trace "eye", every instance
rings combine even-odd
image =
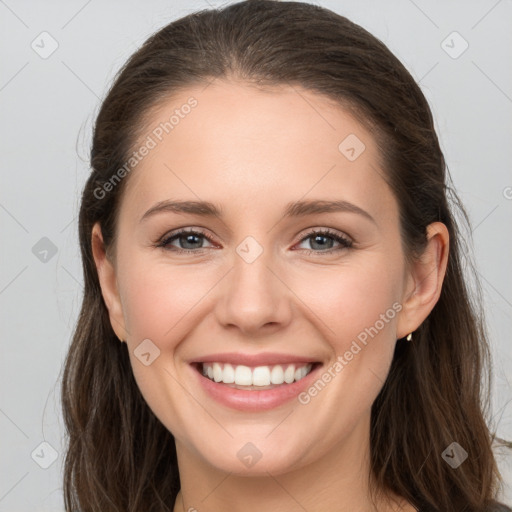
[[[165,236],[156,246],[179,253],[200,253],[204,248],[202,244],[205,239],[209,241],[210,240],[205,233],[199,230],[187,229],[182,229],[168,236]],[[171,244],[176,241],[177,241],[181,247],[176,247]]]
[[[302,238],[300,243],[302,243],[309,240],[310,246],[314,249],[305,249],[308,254],[317,253],[330,253],[339,251],[353,247],[353,242],[340,234],[329,229],[325,229],[323,230],[311,230],[306,236]],[[332,248],[333,242],[339,244],[339,247]],[[318,251],[314,248],[320,249]]]
[[[204,248],[203,243],[206,239],[210,244],[211,240],[203,231],[196,229],[182,229],[169,235],[164,236],[161,241],[157,242],[156,246],[177,253],[202,253]],[[336,252],[353,247],[353,242],[347,238],[336,232],[329,229],[322,230],[312,230],[298,243],[303,243],[309,240],[311,249],[304,249],[307,254],[318,253],[323,254]],[[339,244],[339,247],[332,247],[333,243]],[[179,244],[179,248],[172,244],[176,242]]]

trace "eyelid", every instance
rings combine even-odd
[[[186,226],[188,227],[178,228],[169,232],[167,232],[155,243],[158,245],[168,242],[173,238],[190,233],[191,234],[195,234],[202,235],[205,239],[211,243],[215,243],[212,239],[213,237],[209,234],[202,228],[191,226]],[[196,250],[192,252],[197,252]]]
[[[321,234],[328,235],[335,238],[337,237],[342,239],[352,244],[355,241],[350,236],[343,232],[336,230],[332,228],[323,227],[316,227],[308,229],[306,232],[301,233],[298,239],[297,243],[301,242],[305,239],[314,234]]]

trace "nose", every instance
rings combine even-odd
[[[241,252],[234,255],[233,267],[224,280],[216,307],[216,317],[224,328],[237,329],[246,336],[256,337],[260,335],[267,336],[271,333],[284,328],[290,323],[292,315],[292,302],[293,294],[287,286],[282,271],[268,252],[264,250],[253,262]]]

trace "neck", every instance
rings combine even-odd
[[[310,464],[285,473],[273,474],[266,472],[259,476],[238,476],[212,467],[177,441],[176,445],[180,472],[181,490],[176,500],[174,512],[226,512],[260,512],[266,510],[285,512],[305,509],[309,512],[324,512],[328,510],[339,512],[352,512],[356,510],[372,512],[413,512],[415,509],[400,498],[389,493],[381,493],[372,499],[370,492],[369,420],[365,428],[358,428],[347,438]]]

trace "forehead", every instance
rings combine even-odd
[[[125,193],[125,204],[151,206],[151,203],[171,198],[201,199],[220,204],[235,204],[255,212],[302,198],[344,199],[370,206],[375,215],[384,214],[395,207],[391,193],[382,177],[378,148],[372,136],[355,117],[323,96],[296,86],[279,86],[263,89],[240,82],[215,81],[207,86],[195,86],[174,95],[157,106],[147,118],[144,129],[134,150],[149,146],[131,172]]]

